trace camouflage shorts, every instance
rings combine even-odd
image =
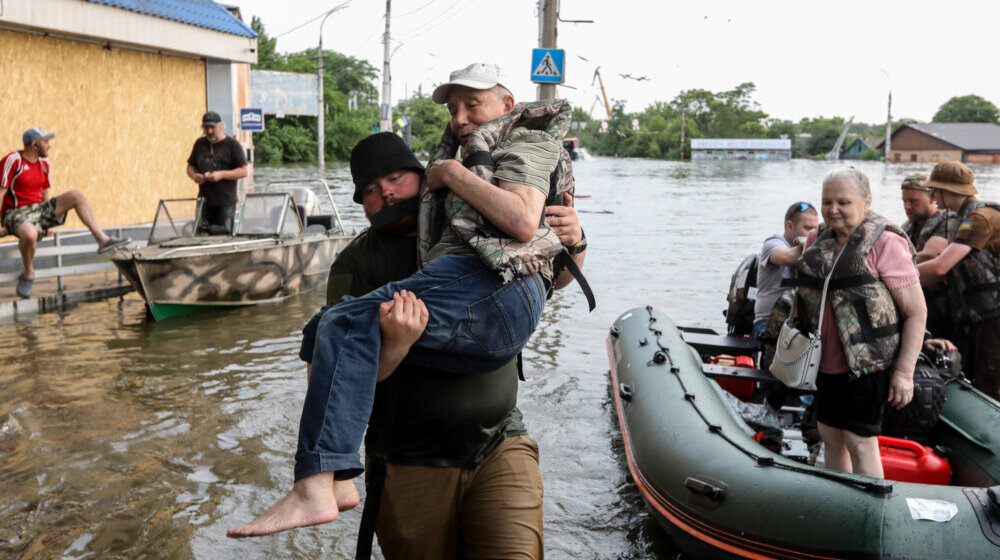
[[[45,230],[64,224],[66,217],[66,212],[61,215],[56,215],[56,198],[51,198],[45,202],[17,207],[8,211],[2,217],[2,226],[13,236],[20,225],[26,222],[32,223],[39,229]]]

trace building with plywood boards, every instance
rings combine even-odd
[[[161,198],[194,198],[198,188],[186,175],[186,162],[195,139],[201,135],[201,115],[209,109],[219,112],[230,134],[252,153],[252,137],[236,128],[240,108],[250,106],[249,65],[256,62],[256,33],[239,19],[238,11],[204,0],[3,0],[0,16],[0,113],[6,123],[0,135],[0,153],[22,148],[21,133],[34,125],[56,133],[50,154],[53,195],[79,188],[86,194],[103,225],[122,225],[149,222]],[[71,212],[67,227],[82,226]]]

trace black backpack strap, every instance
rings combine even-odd
[[[387,465],[385,458],[380,455],[374,455],[370,458],[366,478],[366,495],[359,528],[355,560],[370,560],[380,502],[385,480]]]
[[[554,260],[554,267],[557,271],[561,267],[565,267],[577,282],[587,299],[590,312],[596,308],[596,300],[592,290],[582,271],[566,250],[564,250],[556,256]]]

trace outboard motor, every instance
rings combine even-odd
[[[305,223],[307,215],[319,214],[320,208],[318,198],[310,188],[301,186],[297,186],[289,189],[291,195],[296,206],[300,210],[301,218]]]
[[[728,334],[735,336],[751,336],[752,332],[755,312],[754,312],[757,290],[757,268],[758,254],[751,254],[743,259],[732,276],[727,299],[728,307],[725,313]]]

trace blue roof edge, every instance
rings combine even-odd
[[[85,0],[92,3],[121,9],[172,21],[183,23],[229,34],[251,38],[255,38],[259,35],[249,26],[237,18],[225,8],[212,0]]]

